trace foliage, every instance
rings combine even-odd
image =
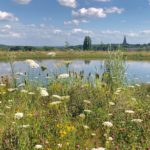
[[[91,50],[92,48],[92,42],[90,37],[88,36],[86,36],[84,40],[83,46],[83,50]]]

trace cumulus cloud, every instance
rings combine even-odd
[[[73,35],[74,34],[79,33],[87,34],[91,34],[93,32],[89,30],[85,30],[80,28],[76,28],[72,30]]]
[[[77,4],[76,0],[58,0],[59,4],[63,6],[74,8],[76,8]]]
[[[16,3],[25,5],[30,3],[32,0],[14,0]]]
[[[89,8],[85,9],[87,8],[82,8],[77,11],[72,11],[72,15],[76,17],[93,17],[104,18],[108,15],[106,14],[115,13],[121,14],[124,10],[123,8],[113,7],[105,9],[101,8],[100,8],[90,7],[92,8]]]
[[[59,29],[58,29],[54,29],[53,32],[55,34],[59,34],[63,31]]]
[[[88,21],[84,19],[79,20],[75,19],[74,19],[70,21],[64,21],[64,24],[67,25],[76,25],[77,26],[81,23],[88,23]]]
[[[0,21],[18,21],[18,18],[13,14],[8,12],[2,11],[0,11]]]
[[[105,13],[116,13],[120,14],[125,10],[123,8],[113,7],[107,9],[106,8]]]
[[[96,0],[94,1],[103,2],[109,2],[111,0]]]

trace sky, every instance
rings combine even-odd
[[[124,35],[126,35],[128,43],[132,44],[141,43],[150,43],[150,0],[0,0],[0,44],[15,45],[21,45],[44,46],[64,46],[66,40],[71,45],[75,45],[82,44],[85,36],[90,36],[93,44],[108,43],[122,43]]]

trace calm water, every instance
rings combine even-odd
[[[36,79],[41,79],[45,78],[47,74],[56,74],[65,73],[68,71],[74,71],[79,73],[80,71],[84,71],[84,74],[87,75],[90,73],[97,73],[101,75],[103,72],[103,67],[104,61],[102,60],[93,60],[89,61],[79,60],[72,60],[70,64],[67,66],[64,62],[63,60],[44,60],[40,61],[35,61],[42,66],[48,67],[46,68],[48,69],[43,72],[42,73],[41,69],[33,69],[29,68],[28,64],[27,64],[23,61],[17,61],[13,64],[15,72],[27,72],[31,78],[31,79],[35,78]],[[137,83],[143,82],[148,83],[150,83],[150,62],[136,61],[129,61],[127,62],[126,63],[126,74],[129,81],[134,81]],[[8,74],[11,74],[11,68],[9,63],[5,62],[0,62],[0,76]]]

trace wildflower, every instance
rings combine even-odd
[[[131,100],[136,102],[136,98],[132,97]]]
[[[96,133],[92,133],[91,136],[94,136],[92,137],[96,136]]]
[[[113,102],[109,102],[109,104],[110,106],[114,106],[116,104]]]
[[[134,114],[135,112],[131,110],[126,110],[125,113],[130,114]]]
[[[84,112],[88,114],[92,113],[92,111],[90,110],[84,110]]]
[[[85,125],[82,127],[86,130],[89,129],[89,126]]]
[[[0,101],[0,105],[2,102],[3,101]]]
[[[20,87],[26,86],[24,85],[26,84],[22,83],[17,86]]]
[[[28,93],[28,91],[24,89],[23,89],[19,92],[24,93]]]
[[[130,85],[131,86],[127,86],[130,88],[134,88],[134,86]]]
[[[21,72],[17,72],[16,75],[23,76],[25,76],[25,74]]]
[[[7,109],[11,109],[11,106],[6,106]]]
[[[61,104],[61,101],[54,101],[56,102],[52,102],[48,105],[53,106]]]
[[[28,124],[26,125],[18,126],[21,128],[27,128],[31,126]]]
[[[113,124],[111,122],[107,121],[102,123],[104,124],[103,125],[107,127],[113,127]]]
[[[0,87],[5,87],[7,85],[2,83],[1,82]]]
[[[60,74],[58,77],[58,79],[64,79],[69,77],[69,74],[63,73],[65,74]]]
[[[138,87],[142,86],[139,84],[138,84],[134,84]]]
[[[67,132],[63,130],[59,130],[61,131],[59,132],[61,137],[63,137],[67,135]]]
[[[144,120],[140,119],[132,119],[131,121],[133,122],[140,123]]]
[[[80,114],[79,116],[80,118],[85,119],[85,114]]]
[[[87,104],[91,104],[92,103],[88,100],[84,100],[83,102]]]
[[[5,114],[4,113],[0,113],[0,116],[5,116]]]
[[[41,145],[35,145],[35,149],[43,149],[43,146]]]
[[[55,52],[50,52],[46,55],[51,56],[53,57],[57,55],[56,54]]]
[[[49,96],[49,95],[46,88],[41,88],[40,86],[39,90],[40,88],[40,92],[41,96],[45,97]]]
[[[114,139],[112,137],[108,137],[108,141],[112,141]]]
[[[62,148],[62,144],[58,143],[60,144],[57,144],[58,148]]]
[[[61,96],[57,95],[52,95],[52,98],[57,98],[55,99],[61,100]]]
[[[15,119],[19,119],[18,120],[22,118],[23,118],[24,114],[23,113],[19,113],[19,112],[15,114]]]
[[[35,68],[35,69],[40,67],[34,60],[28,59],[25,61],[31,68]]]
[[[68,95],[66,96],[61,96],[61,100],[67,100],[65,101],[70,100],[70,96]]]
[[[36,93],[32,92],[27,93],[30,95],[34,95]]]
[[[97,148],[93,148],[90,150],[105,150],[105,148],[101,147]]]
[[[8,90],[7,88],[8,92],[13,92],[17,90],[17,88],[8,88]]]

